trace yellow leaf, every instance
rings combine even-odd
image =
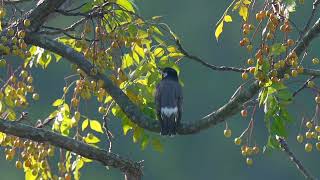
[[[95,144],[101,141],[100,140],[98,137],[97,137],[90,133],[88,133],[86,137],[84,139],[85,142],[89,144]]]
[[[83,121],[82,126],[82,131],[84,131],[87,127],[89,123],[89,120],[87,119]]]
[[[134,143],[138,142],[141,138],[143,133],[143,129],[138,127],[134,129],[133,140]]]
[[[137,54],[143,58],[145,58],[145,54],[144,49],[139,46],[140,45],[135,44],[134,49],[134,50]]]
[[[120,4],[120,7],[125,9],[126,10],[133,12],[135,12],[133,7],[130,1],[126,0],[117,0],[116,2],[119,6]]]
[[[232,10],[233,11],[237,10],[240,6],[241,2],[242,1],[237,1],[239,2],[236,2]]]
[[[177,48],[174,46],[170,46],[166,49],[170,52],[173,53],[178,52]]]
[[[223,30],[223,21],[221,21],[219,25],[217,27],[215,32],[215,36],[218,42],[218,39],[221,34]]]
[[[90,128],[93,130],[98,132],[103,133],[102,127],[100,122],[96,120],[90,120]]]
[[[132,130],[132,128],[133,127],[128,124],[124,124],[123,127],[123,132],[125,136],[131,128]]]
[[[224,18],[224,21],[227,22],[232,22],[232,17],[230,15],[226,15]]]
[[[242,3],[246,5],[252,4],[251,3],[251,1],[249,0],[243,0]]]
[[[248,7],[244,6],[241,6],[239,11],[239,15],[244,18],[242,19],[245,21],[246,21],[248,17]]]
[[[64,102],[64,100],[62,99],[58,99],[51,105],[56,107],[62,105]]]
[[[164,55],[164,51],[163,48],[156,48],[153,53],[155,57],[159,58],[160,57]]]

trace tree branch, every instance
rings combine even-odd
[[[100,79],[104,81],[104,87],[108,93],[112,96],[115,101],[126,115],[136,124],[141,127],[150,131],[159,132],[160,128],[158,121],[154,120],[142,113],[138,106],[135,105],[119,87],[115,86],[111,80],[106,76],[100,73],[93,75],[90,73],[93,68],[92,64],[88,61],[85,58],[82,54],[63,44],[40,35],[32,33],[34,34],[27,34],[25,39],[27,43],[35,45],[43,48],[58,54],[65,58],[72,63],[75,64],[84,71],[87,75],[96,80]],[[242,105],[256,95],[259,90],[258,82],[256,81],[247,86],[227,103],[217,110],[202,118],[202,119],[190,122],[184,122],[178,129],[178,134],[191,134],[199,132],[202,130],[207,129],[221,122],[234,115],[242,109]],[[310,43],[320,32],[320,21],[318,20],[315,24],[306,34],[300,43],[298,43],[295,49],[296,54],[299,56],[304,52]]]
[[[306,179],[313,180],[315,179],[307,170],[303,165],[296,157],[291,150],[290,150],[288,145],[284,138],[277,136],[277,139],[281,147],[287,154],[292,162],[296,165],[298,169],[303,175]]]
[[[119,87],[115,86],[109,78],[103,74],[97,73],[99,74],[94,75],[90,73],[93,68],[92,64],[87,60],[85,58],[82,54],[63,44],[40,35],[34,33],[32,34],[27,34],[26,39],[25,39],[27,43],[35,45],[51,51],[60,55],[83,70],[87,75],[96,80],[100,79],[104,81],[104,87],[108,93],[112,96],[115,101],[130,119],[139,126],[150,131],[159,132],[160,130],[160,125],[157,120],[152,119],[141,112],[138,106],[135,105]],[[188,123],[183,123],[178,130],[178,134],[192,134],[208,128],[220,122],[223,122],[227,118],[235,114],[241,110],[243,103],[251,99],[259,90],[257,82],[256,82],[245,88],[221,108],[205,117],[199,120]]]
[[[248,71],[247,69],[232,67],[222,66],[218,66],[210,64],[206,62],[200,58],[196,56],[189,54],[183,47],[179,39],[175,39],[176,43],[181,53],[186,56],[186,57],[195,61],[203,65],[204,66],[209,68],[213,70],[220,71],[226,71],[243,72]]]
[[[89,145],[71,138],[63,136],[59,134],[43,129],[36,128],[13,121],[8,121],[0,119],[0,131],[4,133],[16,136],[22,138],[24,138],[39,142],[45,142],[57,147],[59,147],[75,153],[87,158],[101,162],[104,166],[108,166],[120,169],[124,174],[128,175],[128,174],[138,180],[142,178],[142,164],[138,162],[134,162],[128,159],[123,158],[118,155]]]

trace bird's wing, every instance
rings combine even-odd
[[[161,111],[161,96],[160,91],[161,87],[161,83],[159,83],[156,88],[155,97],[155,102],[157,115],[159,120],[160,120],[161,114],[160,115]]]
[[[177,102],[178,108],[178,115],[177,120],[178,124],[179,124],[181,120],[181,116],[183,109],[182,111],[183,96],[182,88],[180,84],[178,82],[177,89],[176,87],[178,97],[177,101],[179,102]]]

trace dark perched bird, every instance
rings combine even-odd
[[[176,71],[172,68],[167,67],[162,70],[162,79],[157,86],[155,96],[155,100],[157,116],[160,122],[161,130],[161,135],[167,135],[171,136],[176,134],[177,129],[180,123],[182,110],[182,102],[183,98],[181,85],[179,83],[178,75]]]

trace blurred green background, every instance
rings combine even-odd
[[[254,163],[250,168],[245,163],[245,158],[241,155],[240,148],[233,143],[233,139],[241,134],[248,124],[248,120],[243,119],[238,115],[228,120],[228,124],[233,132],[232,138],[226,139],[223,135],[225,124],[223,123],[194,135],[178,136],[171,138],[161,138],[165,149],[163,153],[156,152],[150,147],[141,152],[139,144],[132,143],[131,135],[123,136],[119,120],[112,120],[111,125],[116,138],[113,144],[113,152],[137,161],[144,160],[144,180],[187,180],[230,179],[242,180],[255,179],[303,179],[303,177],[285,153],[277,151],[267,154],[261,154],[253,157]],[[214,37],[215,24],[231,1],[193,0],[137,0],[136,3],[142,16],[148,18],[157,15],[163,16],[163,19],[181,39],[183,44],[191,53],[201,57],[209,63],[217,65],[223,65],[241,67],[249,56],[238,44],[241,37],[239,22],[241,21],[236,12],[232,14],[234,23],[225,25],[222,36],[218,44]],[[229,72],[216,72],[204,67],[189,59],[182,59],[181,64],[181,77],[184,83],[184,106],[183,121],[195,121],[226,103],[242,81],[239,73]],[[41,95],[41,100],[35,103],[30,111],[30,116],[34,118],[43,118],[52,110],[51,103],[60,96],[64,82],[63,78],[69,74],[69,63],[62,61],[57,64],[52,63],[46,71],[39,69],[35,70],[33,74],[36,80],[35,85]],[[295,137],[299,132],[302,114],[312,115],[315,106],[312,92],[305,89],[290,107],[296,121],[289,127],[290,137],[288,144],[297,156],[316,177],[320,177],[319,165],[320,161],[320,153],[315,150],[309,154],[304,151],[304,145],[299,144],[295,141]],[[124,179],[120,171],[113,169],[108,170],[99,163],[92,163],[82,170],[82,180],[97,179]],[[3,180],[24,179],[23,172],[15,169],[14,162],[8,162],[4,160],[4,156],[0,156],[0,172]],[[267,131],[265,127],[261,110],[256,117],[254,132],[254,141],[262,148],[267,139]],[[311,1],[306,1],[306,5],[297,7],[298,14],[293,15],[293,19],[299,27],[303,27],[312,7]],[[319,54],[319,42],[314,42],[310,48],[305,63],[308,68],[312,57]],[[53,20],[53,24],[67,23],[60,19]],[[295,80],[292,89],[301,84],[300,80]],[[87,111],[96,111],[90,104]],[[96,118],[100,118],[96,113]]]

